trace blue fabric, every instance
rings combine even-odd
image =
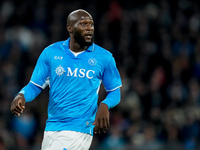
[[[104,100],[100,103],[104,103],[107,104],[109,109],[115,107],[120,101],[121,93],[120,92],[120,88],[115,89],[117,90],[107,92],[107,96],[106,96],[105,100]]]
[[[22,93],[24,96],[26,102],[29,102],[36,98],[40,93],[42,90],[43,89],[39,87],[30,82],[18,93]]]
[[[68,40],[55,43],[51,45],[44,49],[39,58],[36,65],[31,78],[30,82],[36,85],[41,88],[45,88],[47,84],[47,79],[49,79],[49,85],[50,89],[49,93],[48,116],[45,131],[56,131],[69,130],[91,134],[93,135],[93,130],[94,126],[92,124],[94,123],[96,112],[98,108],[97,104],[100,85],[103,81],[104,86],[107,91],[112,91],[118,88],[122,85],[119,73],[116,67],[115,61],[111,53],[97,45],[93,43],[87,50],[76,56],[69,50],[69,38]],[[113,99],[108,95],[108,99],[104,101],[109,104],[111,107],[117,105],[119,101],[118,99]],[[110,99],[113,101],[109,103]]]

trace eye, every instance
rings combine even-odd
[[[94,25],[94,23],[89,24],[91,25],[92,28]]]
[[[82,26],[85,26],[87,24],[85,23],[81,23]]]

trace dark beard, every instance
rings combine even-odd
[[[76,43],[80,44],[81,48],[83,46],[91,46],[94,40],[94,36],[92,36],[92,38],[91,42],[86,42],[83,36],[82,37],[79,33],[75,32],[77,33],[74,33],[74,39],[78,42]]]

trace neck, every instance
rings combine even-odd
[[[84,51],[89,47],[87,46],[81,45],[78,43],[72,38],[70,38],[69,47],[71,51],[78,52]]]

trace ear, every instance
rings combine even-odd
[[[71,26],[69,25],[66,26],[68,32],[71,33],[73,32],[73,30]]]

